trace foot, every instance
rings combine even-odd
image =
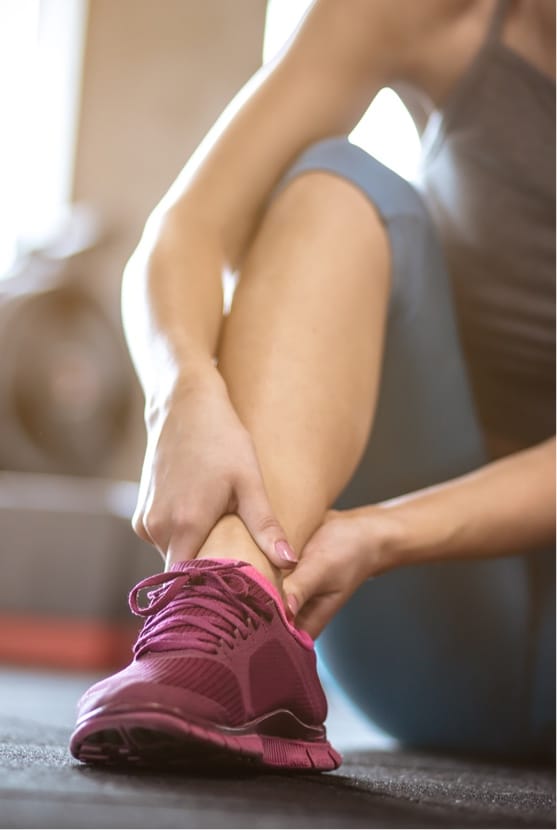
[[[131,610],[147,619],[135,645],[133,662],[120,672],[94,685],[80,700],[77,726],[71,738],[70,749],[75,758],[86,763],[109,764],[220,766],[246,762],[257,767],[278,769],[333,770],[341,764],[341,756],[328,744],[324,724],[328,706],[316,670],[316,659],[312,638],[290,625],[277,592],[250,564],[229,560],[195,560],[176,564],[170,571],[150,577],[137,584],[130,596]],[[148,594],[149,606],[140,608],[138,594],[144,588],[155,588]]]

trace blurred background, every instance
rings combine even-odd
[[[127,609],[126,594],[138,579],[161,568],[158,554],[135,537],[130,527],[144,447],[142,398],[124,343],[120,320],[120,279],[148,215],[224,107],[262,63],[273,59],[289,39],[311,3],[307,0],[0,0],[0,110],[2,122],[0,165],[0,503],[0,625],[1,707],[25,706],[21,669],[48,688],[58,672],[77,672],[70,698],[86,678],[125,664],[137,627]],[[418,167],[419,139],[410,117],[393,90],[382,90],[350,138],[411,180]]]

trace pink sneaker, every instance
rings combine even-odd
[[[176,564],[171,571],[143,579],[130,594],[131,611],[147,618],[134,649],[134,660],[127,668],[91,687],[80,700],[78,724],[71,738],[70,751],[81,762],[100,764],[134,763],[140,765],[182,764],[229,765],[243,760],[258,767],[331,771],[339,766],[342,758],[327,741],[324,721],[328,707],[317,673],[313,642],[307,633],[297,630],[287,620],[280,597],[272,585],[247,563],[229,560],[195,560]],[[143,609],[137,604],[140,589],[157,588],[148,594],[149,606]]]

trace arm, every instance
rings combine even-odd
[[[345,511],[330,511],[325,522],[305,546],[300,563],[283,584],[290,606],[299,626],[316,636],[364,580],[397,567],[433,561],[503,556],[524,553],[551,545],[555,538],[555,438],[448,482],[378,504]]]
[[[123,289],[123,315],[129,346],[149,404],[153,405],[185,377],[206,370],[216,352],[222,316],[221,276],[225,269],[235,270],[240,264],[269,195],[284,170],[304,148],[323,137],[350,132],[380,87],[398,72],[403,43],[398,43],[401,13],[393,14],[391,0],[352,0],[341,5],[334,0],[318,0],[288,50],[271,66],[263,67],[229,105],[149,218],[142,238],[125,271]]]
[[[275,543],[284,537],[264,496],[254,451],[230,405],[224,383],[214,363],[222,319],[221,275],[225,269],[237,270],[241,263],[273,187],[293,159],[308,145],[321,138],[351,130],[378,89],[393,78],[410,75],[418,42],[425,51],[418,27],[429,30],[414,9],[433,6],[403,0],[397,5],[388,0],[351,0],[342,4],[332,0],[318,0],[288,49],[274,65],[261,69],[225,112],[150,217],[141,240],[126,269],[123,284],[123,317],[128,343],[146,398],[147,447],[134,526],[139,534],[156,545],[164,555],[172,548],[174,556],[192,557],[222,513],[236,511],[272,562]]]
[[[492,557],[522,553],[550,545],[555,537],[555,438],[541,444],[492,463],[476,471],[443,484],[378,505],[393,522],[386,534],[386,559],[394,564],[405,564],[443,559]]]

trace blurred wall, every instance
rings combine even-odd
[[[92,287],[115,321],[120,326],[120,282],[122,270],[139,237],[145,219],[226,104],[260,64],[266,1],[262,0],[89,0],[89,17],[85,46],[83,88],[75,166],[74,198],[98,208],[109,234],[99,249],[81,258],[79,277]],[[139,476],[144,446],[141,396],[138,389],[136,410],[127,440],[105,473],[110,476],[133,479]]]

